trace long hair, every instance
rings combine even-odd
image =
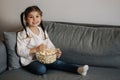
[[[42,15],[42,11],[36,6],[31,6],[27,8],[26,8],[24,12],[22,12],[20,16],[21,22],[22,25],[26,33],[26,36],[29,37],[28,33],[27,35],[27,31],[26,26],[28,25],[27,21],[25,24],[24,21],[24,17],[26,19],[29,13],[33,11],[37,11],[40,15],[41,17]],[[44,36],[46,40],[45,29],[43,26],[43,22],[41,21],[40,25],[44,33]]]

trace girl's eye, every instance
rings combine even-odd
[[[36,18],[39,18],[39,16],[36,16]]]
[[[29,18],[33,18],[31,15]]]

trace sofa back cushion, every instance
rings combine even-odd
[[[50,38],[56,47],[61,48],[61,49],[63,53],[61,59],[69,63],[76,64],[85,64],[97,66],[111,67],[120,68],[120,28],[118,28],[119,26],[109,26],[93,25],[83,24],[67,23],[55,22],[51,22],[46,21],[44,22],[44,26],[45,26]],[[16,53],[15,49],[16,43],[16,32],[4,32],[5,41],[8,53],[7,56],[8,56],[8,66],[9,70],[16,69],[21,67],[20,65],[19,58]],[[6,61],[2,61],[0,57],[0,59],[0,63],[3,62],[5,65],[4,67],[0,66],[1,67],[2,67],[0,71],[4,70],[2,68],[6,68]],[[1,55],[6,55],[6,54],[1,53],[3,54]],[[5,60],[7,59],[5,58],[4,58]],[[1,47],[0,49],[2,49]],[[4,49],[3,50],[4,52]]]
[[[7,66],[7,59],[6,48],[3,42],[1,40],[0,43],[0,73],[4,72],[6,70]]]
[[[104,25],[106,26],[100,25],[81,24],[65,23],[59,22],[51,22],[51,24],[47,25],[46,28],[50,38],[55,45],[57,47],[61,48],[61,49],[63,53],[61,59],[69,63],[78,64],[85,64],[97,66],[111,67],[115,67],[120,68],[120,28],[117,28],[120,26],[110,26]],[[45,24],[47,24],[46,22]]]

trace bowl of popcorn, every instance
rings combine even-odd
[[[52,63],[56,61],[56,56],[57,58],[56,54],[57,50],[56,49],[48,48],[44,50],[36,53],[36,56],[37,60],[41,62],[41,63],[48,64]]]

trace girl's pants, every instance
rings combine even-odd
[[[46,73],[47,69],[54,69],[59,70],[66,71],[74,73],[78,73],[77,72],[78,67],[74,65],[68,64],[60,60],[56,60],[56,61],[50,64],[45,64],[38,62],[40,61],[35,61],[26,66],[23,67],[23,68],[32,73],[37,74],[39,75],[44,74]]]

